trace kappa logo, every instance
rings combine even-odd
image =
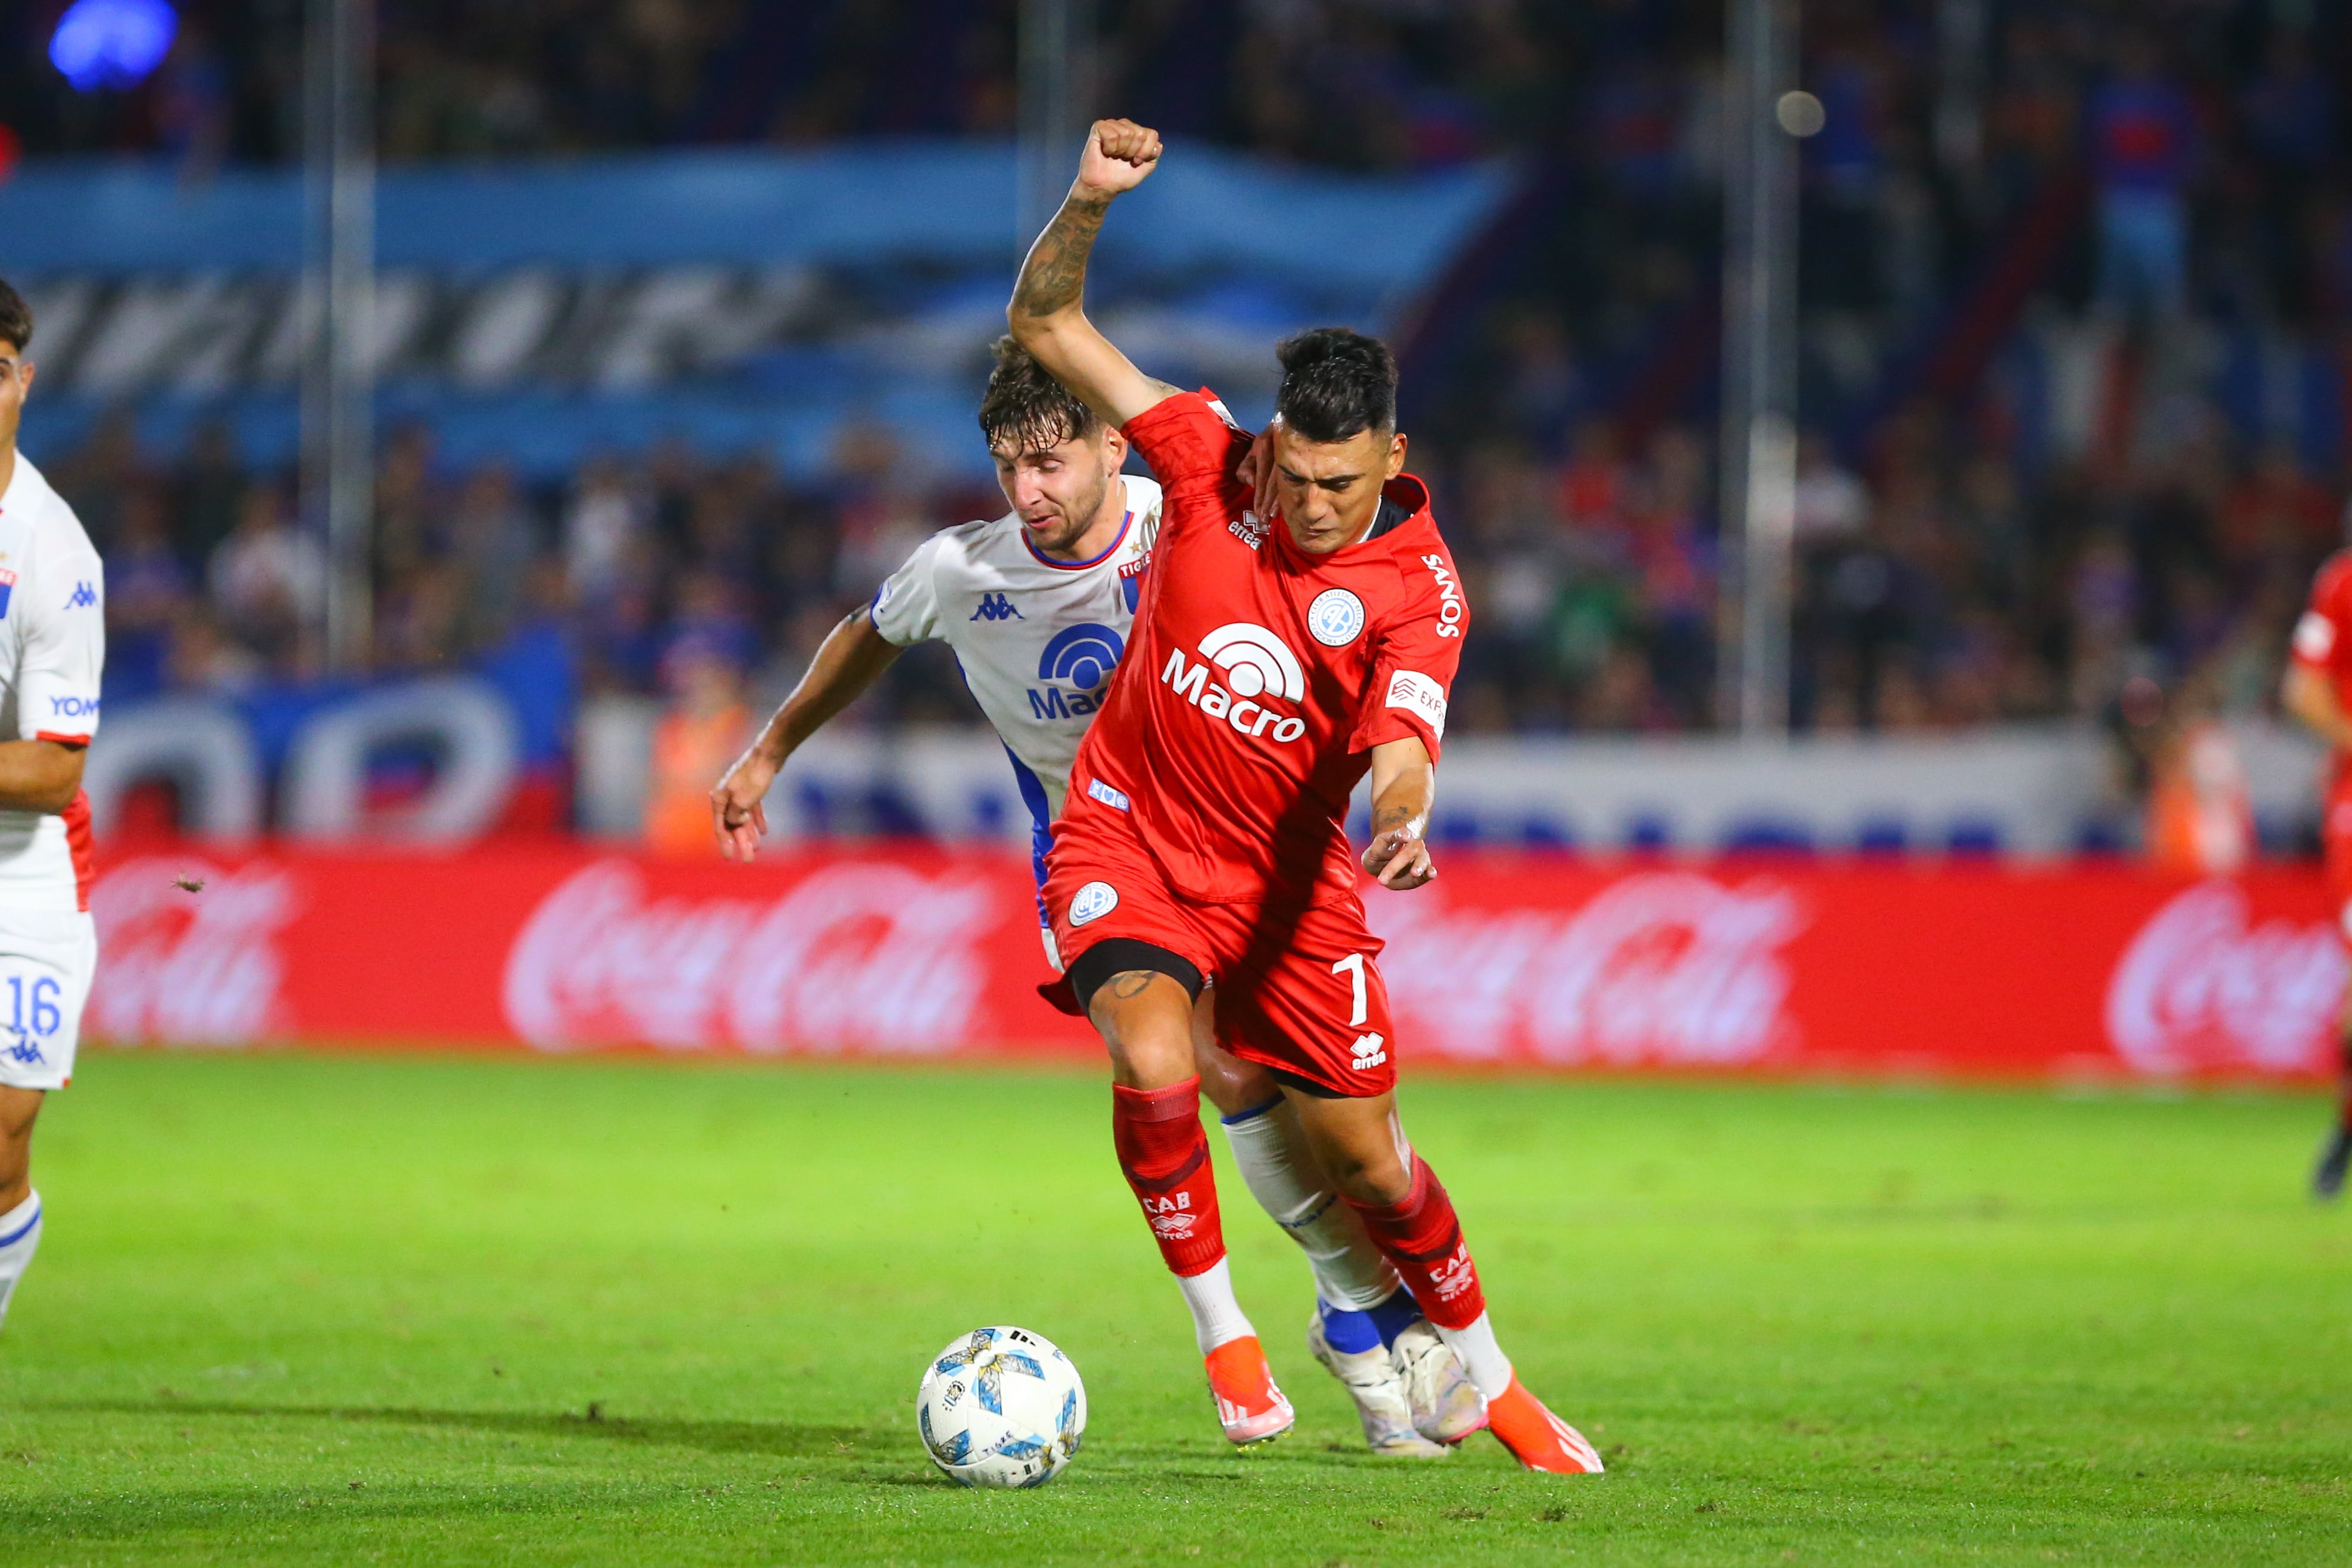
[[[1306,722],[1296,716],[1281,716],[1255,699],[1262,696],[1297,703],[1306,696],[1306,676],[1297,655],[1274,633],[1254,623],[1234,622],[1215,629],[1202,639],[1199,651],[1205,663],[1189,665],[1181,648],[1172,650],[1160,679],[1211,718],[1223,718],[1239,733],[1254,737],[1269,733],[1277,743],[1292,742],[1304,733]],[[1213,665],[1225,674],[1226,685],[1215,684],[1207,678]]]
[[[98,597],[92,584],[87,580],[78,581],[72,593],[67,601],[67,609],[95,607],[98,602]]]
[[[45,1065],[47,1059],[37,1045],[28,1037],[20,1036],[4,1053],[8,1059],[22,1065],[34,1066]]]
[[[1383,1035],[1373,1031],[1361,1036],[1353,1042],[1351,1068],[1357,1071],[1368,1071],[1386,1062],[1388,1059]]]
[[[1001,591],[984,592],[969,621],[994,622],[1015,619],[1025,620],[1025,616],[1012,603],[1007,594]]]

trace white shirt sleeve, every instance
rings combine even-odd
[[[20,658],[16,685],[19,738],[63,740],[86,744],[98,729],[105,646],[102,564],[94,551],[61,547],[56,540],[42,540],[9,588],[5,614],[23,617],[18,629]]]
[[[940,607],[935,579],[938,565],[951,530],[943,530],[927,538],[879,588],[868,612],[875,628],[886,641],[901,647],[939,637]]]

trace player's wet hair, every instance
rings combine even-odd
[[[5,340],[20,354],[30,347],[34,323],[31,309],[18,292],[4,279],[0,279],[0,340]]]
[[[993,344],[995,362],[978,412],[979,423],[991,448],[1006,447],[1017,454],[1045,450],[1070,440],[1090,437],[1098,432],[1102,422],[1093,410],[1053,379],[1027,350],[1007,334]]]
[[[1393,355],[1382,341],[1342,327],[1311,329],[1283,340],[1276,352],[1286,373],[1276,400],[1276,410],[1288,428],[1307,441],[1325,444],[1346,441],[1365,431],[1393,432],[1398,371]]]

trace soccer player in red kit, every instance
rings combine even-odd
[[[2308,607],[2295,628],[2282,696],[2283,704],[2332,748],[2332,764],[2323,818],[2323,837],[2331,906],[2339,936],[2352,946],[2352,549],[2334,554],[2316,575]],[[2337,1023],[2344,1062],[2337,1116],[2313,1176],[2314,1194],[2326,1200],[2338,1196],[2352,1159],[2352,997],[2348,995]]]
[[[1467,610],[1423,484],[1402,473],[1406,444],[1394,426],[1395,362],[1377,340],[1332,328],[1286,341],[1272,461],[1276,516],[1260,519],[1242,468],[1251,444],[1213,401],[1145,377],[1089,323],[1081,308],[1087,260],[1112,198],[1145,179],[1161,153],[1156,132],[1122,120],[1093,127],[1069,197],[1026,258],[1008,314],[1013,336],[1061,383],[1122,428],[1163,484],[1162,523],[1126,658],[1076,758],[1049,858],[1045,901],[1071,982],[1112,1058],[1114,1145],[1193,1314],[1223,1425],[1237,1444],[1278,1436],[1292,1417],[1231,1290],[1189,1028],[1194,1000],[1213,983],[1218,1042],[1275,1075],[1333,1181],[1467,1371],[1493,1431],[1529,1469],[1576,1473],[1602,1468],[1591,1446],[1519,1384],[1489,1324],[1478,1276],[1444,1187],[1406,1141],[1394,1105],[1396,1037],[1343,823],[1352,789],[1370,771],[1374,836],[1362,867],[1388,888],[1418,888],[1436,873],[1423,835]]]

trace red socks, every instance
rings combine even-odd
[[[1401,1274],[1428,1319],[1440,1329],[1468,1329],[1486,1311],[1483,1291],[1448,1195],[1427,1164],[1416,1154],[1413,1160],[1412,1187],[1403,1200],[1392,1206],[1366,1205],[1348,1200],[1362,1219],[1370,1237]]]
[[[1198,1077],[1162,1090],[1142,1091],[1114,1084],[1113,1127],[1115,1146],[1123,1170],[1141,1206],[1170,1270],[1188,1278],[1214,1267],[1225,1255],[1213,1168],[1200,1113],[1200,1088]]]

